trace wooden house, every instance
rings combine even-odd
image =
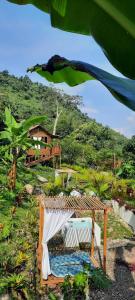
[[[30,136],[33,140],[40,141],[41,141],[49,145],[47,146],[36,145],[32,148],[27,151],[26,162],[26,166],[30,166],[35,165],[39,163],[44,163],[42,162],[48,161],[54,158],[58,163],[58,159],[60,162],[61,153],[61,149],[60,145],[59,136],[51,134],[44,128],[40,125],[35,125],[37,126],[33,126],[29,131],[29,138]]]

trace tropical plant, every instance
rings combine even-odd
[[[129,161],[128,163],[124,163],[117,171],[116,175],[121,178],[125,178],[129,179],[127,178],[131,179],[135,178],[135,167],[132,162],[130,163]]]
[[[97,288],[101,289],[105,289],[109,287],[111,283],[109,277],[105,274],[103,270],[99,268],[91,270],[90,266],[86,264],[84,267],[84,271],[79,273],[72,278],[69,276],[66,277],[61,285],[61,292],[64,300],[68,300],[70,294],[70,299],[73,300],[84,300],[89,298],[89,291],[91,287],[91,286]],[[49,298],[50,300],[54,300],[61,299],[52,293],[49,294]]]
[[[133,1],[129,3],[125,0],[121,4],[117,1],[111,0],[109,2],[106,0],[97,0],[85,1],[79,0],[75,2],[70,0],[50,0],[52,1],[44,0],[45,1],[37,0],[7,0],[10,2],[21,4],[32,4],[45,12],[49,13],[51,17],[51,22],[52,26],[68,31],[89,35],[92,34],[95,39],[103,49],[106,56],[116,68],[130,79],[116,77],[94,66],[82,62],[74,61],[69,61],[66,59],[55,56],[51,59],[47,65],[37,65],[28,70],[35,71],[46,79],[55,83],[61,82],[65,82],[72,86],[76,85],[93,78],[97,79],[104,85],[105,85],[115,98],[133,110],[135,110],[135,82],[131,79],[135,79],[135,65],[134,61],[135,41],[135,23],[134,18],[135,4]]]
[[[135,5],[134,1],[126,2],[128,1],[124,0],[122,2],[111,0],[110,1],[106,0],[95,0],[87,1],[79,0],[77,1],[67,0],[9,0],[7,1],[12,2],[18,4],[32,4],[50,15],[51,19],[51,25],[60,29],[81,34],[89,35],[91,34],[103,50],[105,54],[112,64],[122,73],[126,76],[132,79],[135,79],[135,65],[134,61],[135,43],[135,19],[134,17]]]
[[[135,110],[135,81],[130,79],[115,76],[90,64],[79,61],[73,61],[75,60],[70,61],[62,57],[55,55],[49,60],[47,64],[40,65],[38,64],[33,67],[29,68],[27,71],[36,72],[45,78],[49,81],[56,83],[64,82],[71,86],[75,86],[89,80],[96,79],[100,81],[112,94],[116,99],[133,110]]]
[[[128,139],[123,148],[123,156],[125,157],[125,161],[128,162],[130,162],[131,163],[132,161],[132,165],[135,165],[135,135],[130,139]]]
[[[86,287],[88,290],[88,277],[85,273],[81,272],[76,275],[72,281],[70,277],[71,276],[67,276],[64,281],[62,285],[61,284],[61,289],[63,296],[64,300],[68,300],[69,298],[69,293],[70,295],[70,299],[73,300],[82,300],[86,299]]]
[[[28,132],[31,126],[42,122],[47,118],[44,116],[38,116],[32,117],[26,120],[21,121],[20,123],[16,121],[14,117],[12,115],[10,109],[6,108],[5,111],[5,121],[4,119],[5,126],[5,130],[0,132],[0,137],[1,143],[2,145],[0,150],[2,157],[2,161],[7,164],[7,160],[11,165],[11,167],[8,173],[9,185],[9,189],[14,189],[16,185],[17,165],[18,160],[22,160],[23,155],[27,149],[28,149],[37,144],[43,145],[47,145],[46,144],[40,141],[36,141],[32,139],[28,136]]]

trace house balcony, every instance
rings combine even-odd
[[[61,149],[60,145],[54,145],[56,146],[49,147],[38,149],[30,149],[27,151],[26,162],[26,166],[29,166],[34,165],[39,163],[43,163],[41,162],[49,160],[56,156],[60,156],[61,154]]]

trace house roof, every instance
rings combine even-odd
[[[102,203],[98,197],[94,196],[84,196],[80,197],[66,196],[62,196],[48,197],[42,194],[38,196],[38,200],[40,201],[41,205],[47,209],[58,210],[70,210],[79,211],[84,210],[82,211],[99,210],[103,210],[107,209],[107,206],[103,203]]]
[[[37,125],[33,126],[29,129],[29,133],[30,132],[35,129],[38,128],[39,128],[53,138],[60,138],[60,136],[56,135],[54,135],[44,128],[44,127],[40,125]]]

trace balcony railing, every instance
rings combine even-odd
[[[34,165],[36,163],[44,161],[49,160],[55,156],[60,156],[61,152],[61,148],[60,145],[56,145],[50,148],[51,147],[49,147],[38,149],[30,149],[27,151],[26,164],[27,165]]]

